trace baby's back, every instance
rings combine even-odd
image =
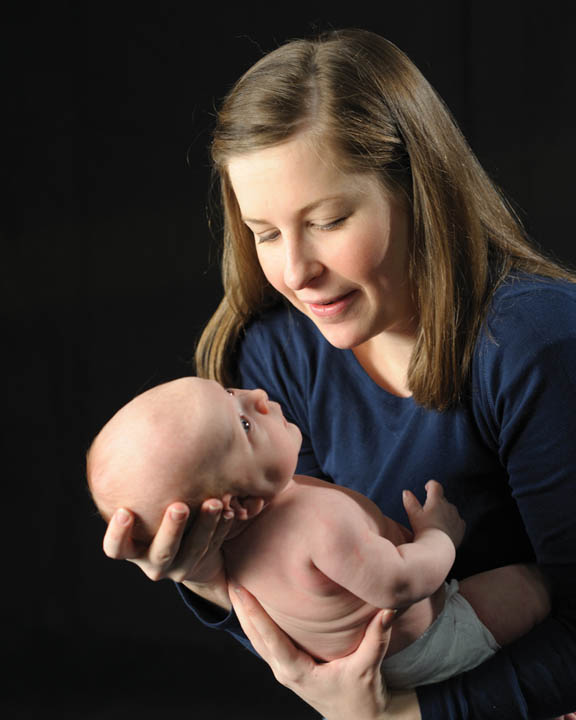
[[[409,532],[393,521],[384,517],[370,500],[350,490],[312,478],[299,476],[240,534],[224,544],[225,563],[229,576],[251,592],[276,622],[304,649],[319,659],[328,660],[344,656],[356,648],[363,636],[366,624],[377,610],[330,579],[313,564],[314,549],[330,545],[342,522],[362,524],[367,530],[385,537],[396,545],[407,542],[411,537]],[[354,558],[342,558],[342,562],[353,562]]]

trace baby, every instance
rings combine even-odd
[[[383,515],[374,503],[354,491],[312,477],[294,476],[301,440],[299,428],[286,421],[278,404],[269,400],[263,390],[226,390],[215,381],[184,377],[144,392],[121,409],[98,434],[88,455],[88,480],[96,505],[107,520],[118,507],[129,507],[136,515],[134,538],[147,543],[156,532],[165,506],[179,499],[195,510],[207,497],[221,498],[225,509],[234,511],[234,522],[222,548],[227,576],[248,589],[294,642],[320,660],[330,661],[356,650],[369,621],[379,608],[397,608],[389,649],[382,667],[390,687],[409,687],[436,682],[476,666],[502,646],[525,633],[549,613],[549,597],[536,567],[515,565],[445,584],[465,528],[456,508],[445,499],[440,484],[430,480],[424,506],[407,490],[403,500],[413,532]]]

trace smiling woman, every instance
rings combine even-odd
[[[544,622],[469,673],[402,694],[388,693],[379,670],[388,639],[374,622],[356,652],[320,665],[288,641],[261,608],[240,592],[235,603],[243,628],[231,612],[225,575],[204,583],[206,567],[214,568],[229,527],[221,497],[206,501],[181,548],[183,527],[171,519],[169,506],[149,552],[130,555],[130,526],[111,521],[107,536],[110,555],[134,559],[150,576],[177,579],[186,604],[206,623],[230,631],[241,643],[258,649],[280,679],[330,720],[444,719],[553,717],[576,707],[576,608],[576,507],[574,503],[576,370],[576,285],[574,275],[535,251],[512,213],[479,164],[440,99],[408,58],[391,43],[371,33],[351,29],[288,43],[263,58],[240,79],[222,103],[211,149],[224,211],[222,272],[225,297],[200,338],[196,358],[198,374],[231,385],[264,389],[303,433],[297,471],[361,492],[400,524],[406,520],[401,501],[403,489],[422,495],[430,478],[438,478],[468,526],[452,572],[456,580],[511,564],[536,563],[551,585],[552,611]],[[190,537],[203,546],[203,559],[191,553]]]
[[[371,349],[374,356],[385,349],[389,350],[397,336],[407,337],[414,345],[417,326],[417,316],[408,270],[411,229],[408,208],[386,192],[376,174],[351,174],[340,170],[331,150],[319,148],[313,136],[303,134],[280,145],[231,158],[228,167],[229,178],[244,221],[255,237],[258,261],[270,285],[315,323],[329,342],[338,348]]]

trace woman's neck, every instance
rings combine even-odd
[[[387,391],[400,397],[410,397],[412,394],[408,386],[408,370],[412,354],[416,341],[414,333],[410,332],[386,332],[374,337],[361,345],[353,348],[354,355],[359,363],[372,380],[378,385]]]

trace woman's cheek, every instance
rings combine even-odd
[[[283,280],[283,269],[279,257],[277,262],[272,255],[272,254],[257,250],[258,259],[262,270],[268,282],[280,293],[290,299],[289,291],[285,286]]]

